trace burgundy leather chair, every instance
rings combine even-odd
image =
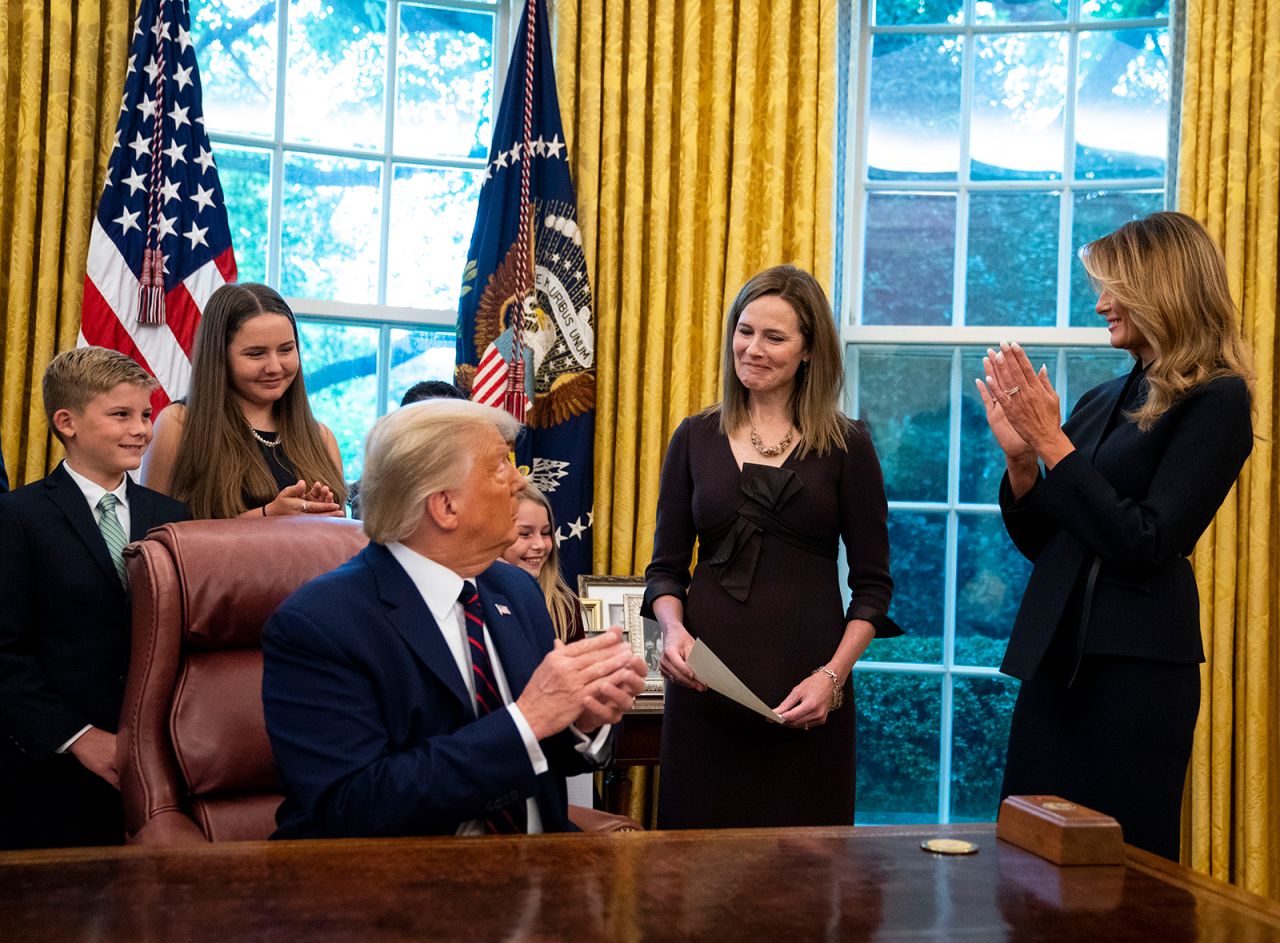
[[[261,695],[262,671],[261,630],[268,617],[299,585],[353,557],[367,542],[358,522],[331,518],[292,517],[183,522],[159,527],[124,551],[131,585],[133,623],[131,661],[118,737],[118,761],[128,843],[175,844],[264,839],[275,829],[274,814],[282,798],[267,737]],[[639,830],[633,819],[574,806],[569,816],[585,831]]]

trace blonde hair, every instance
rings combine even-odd
[[[95,396],[109,392],[122,383],[129,383],[149,392],[156,388],[158,382],[132,359],[120,352],[96,346],[74,348],[57,355],[49,363],[43,375],[42,390],[45,415],[50,428],[60,441],[65,441],[53,422],[53,414],[62,409],[82,411]]]
[[[809,358],[796,373],[790,403],[793,423],[799,432],[798,458],[803,458],[811,448],[821,456],[833,449],[844,449],[848,421],[839,410],[844,378],[839,339],[828,299],[820,284],[810,273],[791,265],[780,265],[763,271],[748,280],[729,307],[725,321],[722,355],[722,401],[705,412],[719,412],[721,432],[731,435],[749,423],[749,393],[736,375],[733,343],[737,325],[745,308],[753,301],[766,296],[775,296],[789,304],[796,314]]]
[[[412,534],[423,517],[425,501],[431,494],[460,485],[470,469],[475,450],[464,446],[475,443],[482,433],[495,427],[507,442],[513,442],[521,425],[505,411],[464,400],[435,399],[414,403],[387,414],[376,422],[366,437],[365,463],[360,495],[364,531],[371,541],[384,544],[400,541]]]
[[[551,547],[537,579],[544,595],[548,611],[551,616],[557,638],[567,642],[573,631],[581,607],[577,596],[564,580],[560,570],[555,518],[550,502],[540,490],[531,484],[527,484],[525,489],[519,496],[520,500],[536,504],[545,509],[552,534]]]
[[[1112,233],[1083,246],[1078,254],[1096,290],[1109,292],[1126,309],[1133,324],[1150,344],[1155,356],[1146,373],[1148,391],[1144,402],[1126,416],[1145,432],[1187,392],[1219,376],[1240,376],[1247,384],[1252,397],[1254,377],[1250,354],[1241,336],[1222,253],[1198,220],[1178,212],[1158,212],[1128,223]]]
[[[299,331],[292,310],[278,293],[264,284],[226,284],[211,294],[197,329],[192,362],[192,379],[172,480],[173,496],[189,505],[194,519],[234,518],[247,509],[243,493],[274,496],[280,489],[247,428],[246,419],[232,396],[227,360],[229,344],[246,321],[261,314],[277,314],[288,318],[297,344]],[[346,503],[347,490],[339,469],[335,467],[308,403],[301,365],[296,375],[272,409],[284,451],[298,478],[325,483],[340,506]]]

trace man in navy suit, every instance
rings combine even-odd
[[[564,776],[600,766],[610,751],[609,731],[643,688],[646,666],[630,653],[616,630],[569,645],[557,642],[540,588],[529,575],[497,559],[514,538],[517,497],[525,483],[508,456],[519,425],[504,412],[465,401],[435,400],[407,406],[378,420],[368,439],[361,497],[369,546],[345,565],[306,584],[284,603],[264,629],[264,703],[267,727],[286,797],[277,813],[278,838],[537,832],[570,830]]]
[[[0,847],[15,848],[118,844],[123,841],[123,811],[117,787],[115,738],[129,656],[130,608],[121,551],[127,541],[141,539],[150,528],[190,517],[184,505],[134,483],[126,472],[137,469],[152,433],[150,394],[156,382],[134,361],[115,351],[86,346],[58,355],[47,368],[42,387],[50,427],[65,446],[67,458],[44,479],[0,496],[0,737]]]

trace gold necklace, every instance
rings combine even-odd
[[[765,445],[754,426],[752,426],[750,438],[751,444],[760,455],[766,457],[775,457],[784,453],[793,442],[794,430],[790,429],[776,447],[770,447]]]

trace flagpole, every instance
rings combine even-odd
[[[523,110],[521,180],[517,242],[519,263],[518,298],[513,304],[512,329],[512,360],[507,380],[505,407],[517,420],[524,422],[526,413],[525,373],[523,333],[527,311],[536,303],[533,248],[531,244],[531,208],[532,132],[537,0],[526,0],[525,71],[524,106]]]

